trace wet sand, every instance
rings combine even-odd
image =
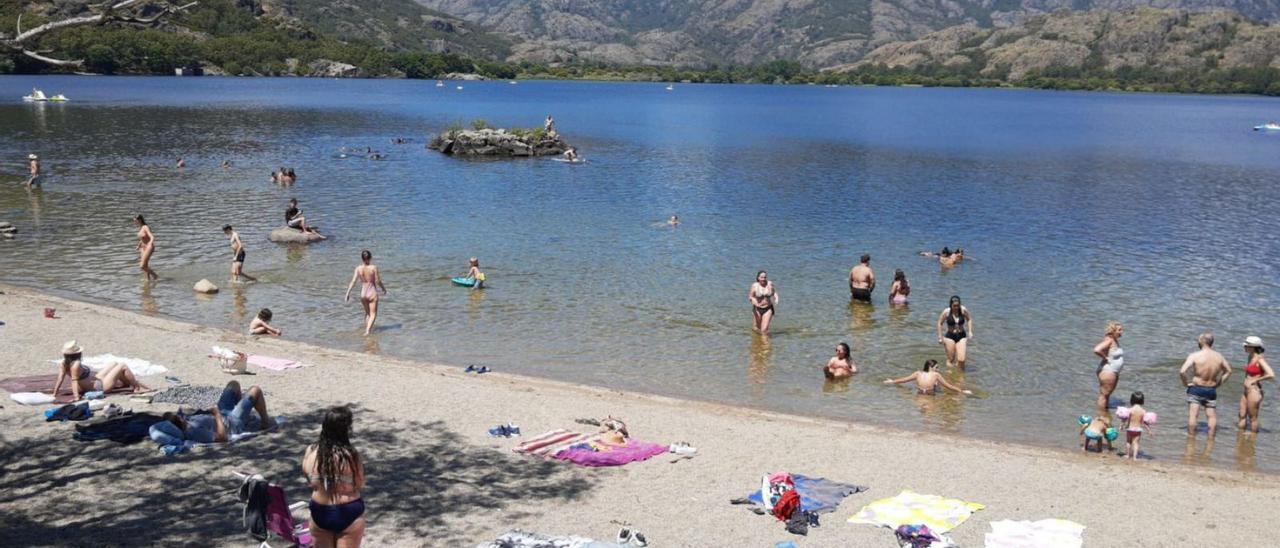
[[[1280,506],[1280,484],[1273,475],[1184,466],[1167,460],[1129,463],[1120,458],[893,430],[492,373],[476,377],[453,367],[353,353],[274,339],[262,339],[0,286],[0,377],[54,373],[62,342],[76,338],[89,356],[105,353],[146,359],[170,368],[170,373],[192,384],[223,385],[228,379],[206,355],[214,344],[258,354],[299,359],[312,368],[236,377],[245,385],[258,384],[266,391],[270,410],[289,419],[280,431],[251,440],[170,458],[161,456],[150,441],[130,446],[72,441],[70,424],[44,422],[39,410],[4,399],[0,413],[0,513],[7,544],[66,546],[163,545],[248,546],[242,529],[232,470],[256,471],[284,485],[292,500],[307,497],[297,463],[305,446],[315,438],[324,406],[349,402],[356,410],[354,441],[365,454],[368,469],[366,546],[472,546],[514,528],[611,540],[622,521],[647,534],[651,546],[766,546],[789,539],[802,546],[893,546],[890,530],[844,522],[864,504],[906,489],[976,501],[988,506],[950,534],[962,546],[980,546],[989,520],[1063,518],[1086,524],[1086,546],[1249,546],[1258,539],[1256,512],[1239,511]],[[670,455],[613,469],[589,469],[512,454],[513,440],[489,438],[486,428],[512,420],[529,436],[554,428],[575,428],[575,417],[623,416],[635,438],[657,442],[687,441],[699,449],[697,457],[672,463]],[[781,523],[727,502],[758,487],[761,474],[783,470],[871,486],[871,491],[852,496],[805,538],[786,534]],[[173,409],[172,405],[131,403],[125,395],[108,398],[136,411]],[[1171,413],[1156,435],[1183,437]],[[1074,422],[1066,417],[1061,428],[1065,446],[1076,438]],[[1121,518],[1121,507],[1144,509],[1145,518]],[[41,318],[45,306],[58,309],[58,319]],[[1219,445],[1234,444],[1234,436],[1220,436]],[[145,378],[153,386],[164,386],[162,378]]]

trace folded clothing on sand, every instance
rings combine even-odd
[[[57,374],[49,374],[20,377],[13,377],[0,380],[0,388],[13,394],[37,392],[49,393],[57,380]],[[44,401],[40,403],[27,403],[22,399],[11,396],[15,401],[29,405],[41,405],[49,403],[68,403],[74,401],[74,397],[69,381],[64,381],[62,388],[54,397],[54,401]],[[107,394],[130,392],[130,388],[118,388],[107,392]]]
[[[1034,522],[1005,520],[990,522],[992,532],[985,534],[985,548],[1021,548],[1026,547],[1049,548],[1079,548],[1083,546],[1083,533],[1085,526],[1071,521],[1058,519],[1045,519]]]
[[[923,495],[905,490],[894,497],[877,500],[867,505],[847,521],[851,523],[862,523],[894,528],[904,525],[926,525],[935,534],[945,533],[964,522],[976,511],[986,507],[982,504],[955,499],[949,499],[934,495]]]
[[[870,487],[837,482],[823,478],[813,478],[798,474],[791,474],[794,484],[794,488],[800,498],[800,510],[818,513],[833,512],[845,497],[865,491]],[[762,500],[761,491],[757,490],[751,493],[747,498],[757,504],[764,504]]]

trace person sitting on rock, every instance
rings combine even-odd
[[[308,225],[304,216],[299,208],[296,198],[291,198],[285,213],[286,225],[290,228],[296,229],[305,233],[314,234],[322,239],[326,238],[318,232],[315,228]]]

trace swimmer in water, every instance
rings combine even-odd
[[[176,162],[176,168],[179,169],[185,168],[185,161],[183,158],[179,157]]]
[[[579,159],[578,153],[576,152],[576,148],[569,148],[564,152],[564,156],[567,161],[573,162],[577,162]]]
[[[759,271],[756,280],[749,290],[749,300],[753,308],[753,328],[762,334],[767,334],[769,326],[774,316],[775,311],[774,307],[778,303],[779,298],[775,285],[770,282],[765,271]]]
[[[35,154],[29,154],[28,157],[29,179],[25,183],[26,188],[32,188],[41,186],[41,168],[38,156]]]
[[[362,264],[356,267],[346,293],[344,300],[349,302],[352,289],[357,280],[362,282],[360,298],[365,315],[365,336],[370,334],[377,316],[379,298],[376,289],[380,289],[383,295],[388,294],[377,267],[371,263],[372,254],[367,250],[362,250],[361,255]]]
[[[850,356],[850,346],[846,343],[842,342],[837,344],[835,351],[835,356],[831,358],[823,368],[824,374],[827,379],[841,379],[848,378],[858,372],[858,367],[852,360]]]
[[[154,236],[149,226],[142,215],[135,215],[134,222],[139,229],[137,236],[139,242],[136,248],[140,253],[140,269],[148,281],[158,279],[158,275],[151,268],[149,263],[155,250],[155,245]]]
[[[673,226],[677,226],[681,223],[678,215],[672,215],[667,222],[668,225]]]
[[[944,249],[944,254],[939,254],[939,262],[942,267],[947,268],[953,267],[964,259],[964,253],[963,249],[957,248],[957,250],[949,253],[945,253],[948,250]]]
[[[925,363],[921,371],[914,372],[910,375],[896,379],[886,379],[883,384],[902,384],[915,381],[917,395],[936,395],[939,391],[939,386],[950,390],[968,395],[972,394],[970,390],[962,389],[952,384],[936,371],[937,362],[929,358]]]
[[[233,260],[231,265],[232,281],[238,283],[242,277],[249,281],[258,281],[255,277],[243,273],[243,264],[245,260],[246,253],[238,232],[235,231],[231,225],[224,225],[223,230],[224,234],[228,236],[230,240],[230,244],[233,254]]]
[[[225,170],[230,169],[232,164],[231,165],[231,160],[227,159],[222,162],[222,163],[221,167]]]
[[[907,304],[910,291],[910,287],[904,272],[900,268],[895,271],[894,279],[891,285],[889,296],[890,303],[894,305],[903,305]]]

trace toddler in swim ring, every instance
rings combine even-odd
[[[1096,442],[1096,451],[1102,452],[1104,442],[1108,452],[1114,450],[1111,442],[1118,437],[1118,431],[1110,426],[1110,420],[1109,416],[1092,417],[1087,415],[1081,415],[1077,421],[1081,425],[1080,434],[1082,442],[1082,451],[1089,452],[1091,442]]]
[[[1117,407],[1116,414],[1125,426],[1126,440],[1125,457],[1131,459],[1135,459],[1139,451],[1139,441],[1144,429],[1148,435],[1154,435],[1150,427],[1157,423],[1157,415],[1153,412],[1147,412],[1143,406],[1145,398],[1141,390],[1131,394],[1130,407]]]

